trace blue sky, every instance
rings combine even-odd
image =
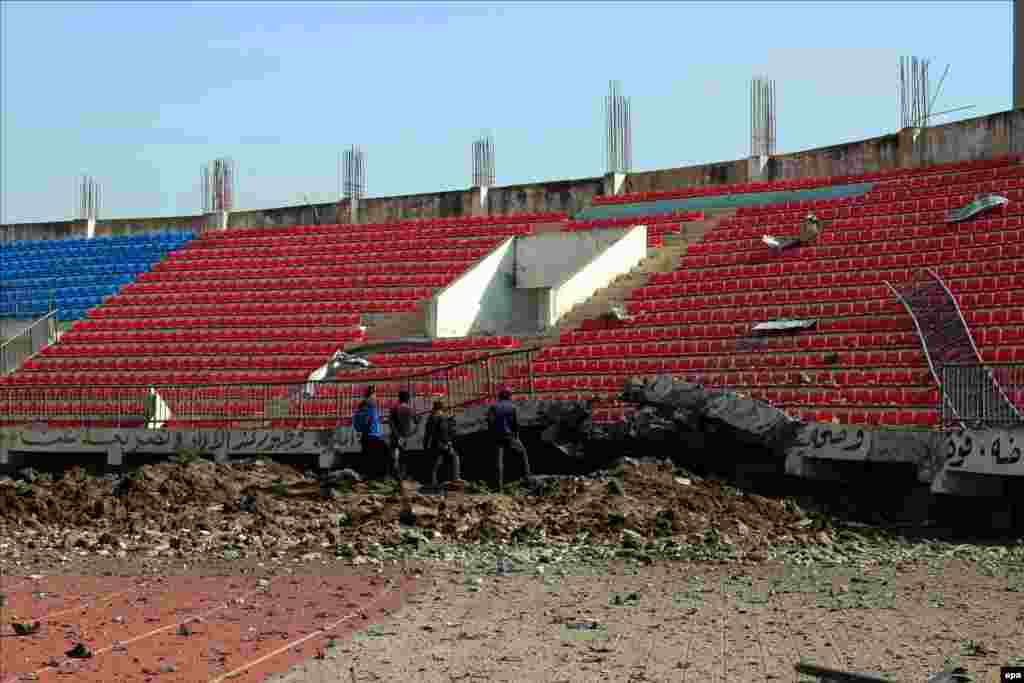
[[[614,77],[632,99],[634,171],[742,158],[749,153],[748,80],[761,72],[777,80],[779,153],[891,133],[898,123],[896,73],[899,54],[931,57],[934,82],[948,62],[952,68],[936,108],[974,104],[976,109],[940,121],[982,115],[1011,108],[1012,10],[1011,2],[822,2],[540,3],[482,4],[280,2],[5,2],[0,3],[2,104],[2,222],[58,220],[72,216],[76,175],[89,172],[103,184],[103,217],[161,216],[199,211],[199,168],[207,160],[227,154],[239,163],[239,208],[262,208],[297,203],[304,192],[314,200],[333,201],[337,194],[337,153],[352,142],[365,149],[369,197],[464,188],[471,184],[470,144],[482,128],[494,131],[498,184],[598,175],[603,172],[602,98]]]

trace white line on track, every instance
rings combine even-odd
[[[220,683],[285,652],[290,649],[302,644],[313,638],[331,631],[350,619],[367,609],[371,608],[394,591],[385,588],[382,592],[367,603],[358,607],[350,613],[330,624],[286,644],[271,652],[261,656],[229,672],[210,680],[208,683]]]
[[[166,631],[194,621],[197,619],[204,620],[211,615],[228,608],[240,600],[245,601],[251,596],[270,587],[258,587],[245,593],[241,596],[223,602],[216,606],[198,614],[162,627],[157,628],[126,640],[118,641],[111,645],[93,652],[93,658],[111,651],[119,647],[123,647]],[[16,683],[20,680],[36,680],[38,676],[46,671],[60,667],[59,663],[57,666],[46,666],[39,669],[34,672],[19,674],[5,680],[1,683]],[[69,658],[65,657],[61,664],[71,661]]]

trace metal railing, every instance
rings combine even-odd
[[[8,375],[16,370],[28,359],[43,348],[55,342],[58,336],[59,324],[56,309],[51,311],[31,324],[12,338],[0,345],[0,376]]]
[[[939,400],[943,425],[965,424],[972,425],[1003,425],[1024,423],[1024,365],[981,365],[973,364],[946,364],[941,369],[941,378],[944,394],[949,400]],[[992,391],[994,385],[1002,390],[998,393]]]
[[[493,400],[500,386],[507,386],[518,399],[534,396],[533,361],[538,349],[531,348],[500,353],[398,379],[379,379],[365,374],[351,379],[341,376],[329,380],[295,383],[120,386],[36,386],[25,383],[0,385],[0,426],[39,425],[69,428],[103,427],[126,428],[238,428],[331,429],[348,426],[367,386],[376,384],[378,401],[385,406],[394,401],[401,389],[409,392],[416,413],[429,412],[434,400],[442,400],[455,411]]]
[[[980,406],[985,406],[985,414],[996,416],[1018,414],[1018,410],[1000,383],[1000,375],[978,371],[956,394],[951,394],[942,374],[945,366],[982,367],[981,355],[956,299],[939,274],[934,269],[926,268],[915,272],[908,283],[900,287],[886,283],[912,317],[932,374],[939,387],[943,399],[942,415],[950,414],[960,422],[972,422],[970,415],[977,415]],[[963,407],[958,401],[965,401]],[[1002,401],[1003,407],[996,407]]]

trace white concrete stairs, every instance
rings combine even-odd
[[[706,219],[685,223],[685,234],[664,236],[664,247],[648,249],[648,255],[638,266],[614,280],[610,285],[595,292],[590,298],[574,307],[560,319],[551,330],[530,340],[530,345],[556,345],[562,333],[576,328],[585,320],[610,312],[611,305],[618,304],[625,308],[625,302],[633,291],[647,283],[649,275],[656,273],[670,273],[677,268],[679,260],[686,252],[689,245],[700,241],[706,233],[718,226],[723,217],[735,214],[735,209],[705,211]]]

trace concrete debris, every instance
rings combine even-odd
[[[643,458],[621,458],[611,468],[585,476],[538,475],[503,496],[478,486],[444,497],[421,494],[411,486],[403,499],[388,482],[356,481],[337,498],[325,499],[318,494],[320,482],[287,465],[264,461],[222,464],[207,461],[148,463],[125,477],[125,492],[120,498],[110,495],[115,483],[75,467],[56,481],[31,483],[28,495],[0,485],[0,542],[10,543],[9,557],[14,561],[72,556],[180,560],[202,556],[277,562],[287,558],[378,557],[375,547],[457,542],[576,542],[581,534],[595,542],[643,548],[653,538],[671,538],[680,543],[703,543],[708,529],[727,535],[748,552],[764,551],[777,542],[825,543],[813,526],[797,527],[801,517],[779,501],[741,493],[714,480],[680,473],[671,463]],[[620,482],[624,495],[611,495],[609,481]],[[674,511],[670,520],[663,511]]]

